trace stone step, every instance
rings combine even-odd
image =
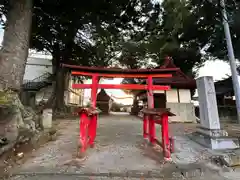
[[[83,172],[80,168],[78,172],[72,171],[68,168],[68,170],[66,171],[60,171],[56,169],[44,169],[43,167],[42,171],[35,172],[27,171],[22,171],[19,173],[15,173],[11,176],[14,177],[18,176],[33,177],[46,177],[50,176],[54,177],[66,177],[67,180],[69,178],[67,177],[72,177],[72,176],[81,178],[84,177],[91,177],[94,179],[99,177],[114,178],[123,178],[121,179],[127,178],[150,179],[155,178],[153,179],[167,180],[174,179],[178,180],[188,178],[192,178],[201,177],[207,175],[218,174],[218,172],[210,168],[204,164],[202,163],[192,163],[190,164],[169,164],[165,167],[159,170],[147,171],[132,170],[121,172]]]
[[[205,147],[209,148],[213,150],[221,150],[232,149],[236,149],[240,147],[240,143],[238,138],[236,138],[228,136],[224,136],[212,137],[205,134],[203,134],[199,132],[195,132],[191,134],[190,133],[189,138],[192,140],[204,146]]]

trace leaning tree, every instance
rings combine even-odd
[[[30,39],[32,16],[32,8],[33,4],[32,0],[11,0],[7,1],[0,1],[5,4],[0,4],[1,9],[1,13],[6,13],[5,29],[4,34],[2,45],[0,52],[0,108],[1,118],[3,129],[5,128],[8,129],[8,133],[2,135],[9,144],[8,149],[14,146],[16,142],[23,142],[30,139],[36,132],[36,123],[37,117],[35,113],[29,109],[26,109],[22,104],[19,98],[18,93],[20,92],[24,74],[26,62],[28,55],[29,43]]]
[[[32,14],[32,0],[20,0],[18,1],[10,0],[8,4],[5,4],[8,11],[7,12],[5,27],[4,36],[0,53],[0,87],[3,91],[3,89],[10,89],[17,92],[20,91],[22,83],[25,70],[26,60],[28,56],[29,43],[31,30]]]

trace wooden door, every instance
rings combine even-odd
[[[154,108],[166,108],[166,95],[164,93],[160,93],[158,94],[154,94]]]

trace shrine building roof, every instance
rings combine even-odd
[[[173,88],[186,89],[196,89],[196,80],[188,76],[182,72],[180,68],[177,68],[172,59],[173,58],[167,57],[165,60],[164,64],[161,66],[157,67],[157,69],[172,69],[176,68],[177,69],[173,72],[172,73],[172,77],[166,78],[153,78],[153,84],[158,85],[169,85]]]

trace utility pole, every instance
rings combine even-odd
[[[236,60],[234,55],[234,51],[233,49],[231,37],[228,21],[227,15],[225,7],[225,2],[224,0],[220,0],[220,4],[223,18],[223,23],[225,34],[226,41],[227,45],[228,55],[230,63],[231,71],[232,75],[232,79],[234,91],[236,104],[237,110],[237,114],[238,122],[240,125],[240,85],[238,79],[238,75],[237,71]]]

